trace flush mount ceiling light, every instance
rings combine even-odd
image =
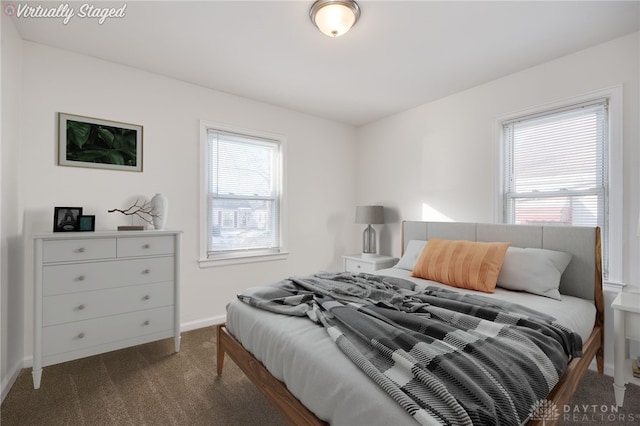
[[[358,20],[360,16],[360,9],[355,0],[318,0],[311,6],[310,13],[310,17],[312,21],[321,32],[331,37],[337,37],[346,33]]]

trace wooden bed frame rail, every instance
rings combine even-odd
[[[222,373],[225,353],[229,355],[245,374],[265,396],[280,412],[291,425],[310,426],[325,426],[329,424],[319,419],[300,402],[288,389],[284,383],[274,377],[265,366],[243,347],[227,330],[225,324],[221,324],[216,327],[217,343],[217,373],[219,377]]]

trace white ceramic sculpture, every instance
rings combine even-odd
[[[164,229],[166,223],[168,211],[168,201],[166,197],[160,193],[156,193],[151,200],[152,212],[153,216],[152,220],[155,229]]]

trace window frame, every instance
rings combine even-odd
[[[496,141],[494,157],[497,163],[494,169],[495,175],[494,179],[495,183],[494,219],[496,223],[504,223],[504,192],[505,160],[504,156],[506,143],[503,130],[503,124],[521,117],[531,116],[568,108],[572,106],[596,101],[603,98],[608,99],[608,162],[607,166],[608,176],[608,185],[605,189],[608,193],[608,203],[604,206],[608,229],[608,239],[607,246],[602,248],[607,251],[608,256],[607,274],[604,278],[606,284],[616,288],[622,287],[623,263],[622,265],[623,229],[623,158],[622,154],[623,140],[623,118],[622,85],[617,85],[582,95],[505,114],[496,118],[494,128],[494,140]]]
[[[238,127],[204,120],[200,120],[200,192],[199,261],[200,267],[212,267],[279,260],[287,259],[289,253],[286,248],[286,189],[285,185],[286,181],[286,138],[282,135]],[[280,244],[277,250],[233,251],[220,256],[209,257],[208,243],[209,217],[209,183],[210,167],[209,163],[210,155],[208,145],[208,134],[209,130],[235,134],[257,139],[264,139],[278,143],[280,148],[279,169],[280,188],[279,207],[280,222],[279,227],[279,238]]]

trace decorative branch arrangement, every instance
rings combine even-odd
[[[108,210],[108,213],[119,212],[125,215],[131,216],[135,215],[146,222],[153,225],[153,218],[159,216],[156,214],[154,214],[153,209],[151,202],[146,202],[139,205],[139,200],[135,200],[137,201],[131,206],[125,209],[114,209]]]

